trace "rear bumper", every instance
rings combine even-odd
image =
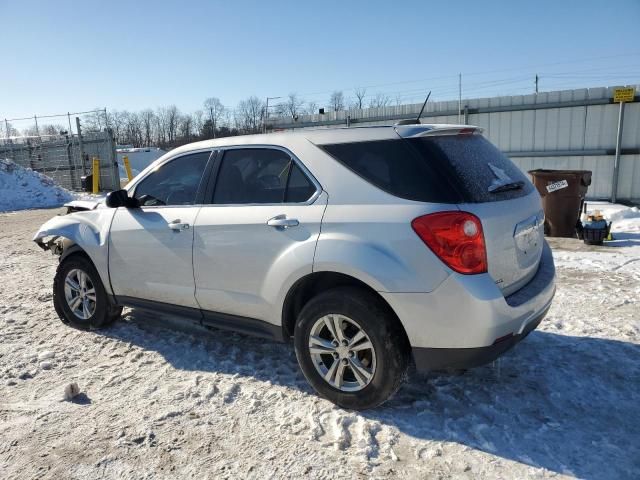
[[[545,311],[531,321],[520,334],[510,336],[489,346],[472,348],[424,348],[416,347],[412,349],[413,356],[417,371],[423,373],[433,370],[454,369],[465,369],[477,367],[492,362],[499,357],[508,351],[525,338],[532,331],[537,327],[548,312],[548,307]]]
[[[404,327],[413,350],[416,363],[420,369],[464,368],[489,362],[496,358],[521,340],[538,325],[550,307],[555,291],[555,268],[551,251],[545,242],[538,270],[529,283],[513,294],[505,297],[488,274],[474,275],[451,274],[437,289],[429,293],[380,293],[395,311]]]

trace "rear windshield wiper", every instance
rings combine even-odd
[[[514,182],[500,183],[495,183],[488,187],[488,191],[491,193],[497,193],[512,190],[519,190],[524,186],[525,182],[523,181],[512,181]]]

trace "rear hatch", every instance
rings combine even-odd
[[[397,197],[415,201],[443,205],[443,210],[459,209],[476,215],[481,221],[486,246],[488,271],[505,296],[519,289],[535,275],[541,257],[543,244],[543,216],[539,195],[524,173],[493,145],[481,135],[478,128],[465,126],[408,125],[394,127],[401,138],[317,145],[338,161],[373,185]]]
[[[544,217],[539,196],[524,173],[492,144],[479,134],[479,130],[471,128],[453,128],[443,131],[434,130],[426,134],[405,138],[415,149],[423,160],[437,165],[438,170],[450,180],[452,188],[456,189],[462,200],[458,205],[458,209],[472,213],[481,220],[487,252],[488,272],[505,296],[514,292],[527,283],[536,273],[542,253],[543,243],[543,226]]]

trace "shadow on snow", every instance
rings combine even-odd
[[[406,434],[420,439],[453,442],[529,465],[584,478],[613,478],[634,477],[640,468],[640,448],[637,435],[640,430],[640,345],[612,340],[535,331],[495,364],[471,370],[462,375],[431,374],[425,377],[413,375],[393,399],[378,408],[360,413],[366,418],[394,426]],[[110,337],[135,344],[146,350],[159,352],[175,369],[236,374],[314,394],[298,368],[292,346],[218,330],[206,331],[198,327],[186,327],[186,335],[162,328],[163,319],[134,309],[126,315],[128,322],[120,322],[106,333]]]

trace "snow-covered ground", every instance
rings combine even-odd
[[[432,374],[424,378],[413,375],[396,396],[382,407],[361,413],[343,410],[314,395],[301,374],[290,346],[223,332],[176,328],[173,320],[130,310],[111,329],[83,333],[61,325],[51,305],[51,285],[57,261],[30,241],[37,227],[57,211],[31,210],[0,215],[0,478],[362,478],[541,478],[570,476],[599,479],[637,478],[640,471],[640,242],[640,219],[627,219],[626,232],[614,231],[614,246],[590,247],[576,240],[550,239],[558,269],[556,300],[541,327],[494,365],[479,368],[460,375]],[[62,400],[66,384],[76,381],[83,393],[72,402]],[[635,215],[618,207],[621,217]]]

